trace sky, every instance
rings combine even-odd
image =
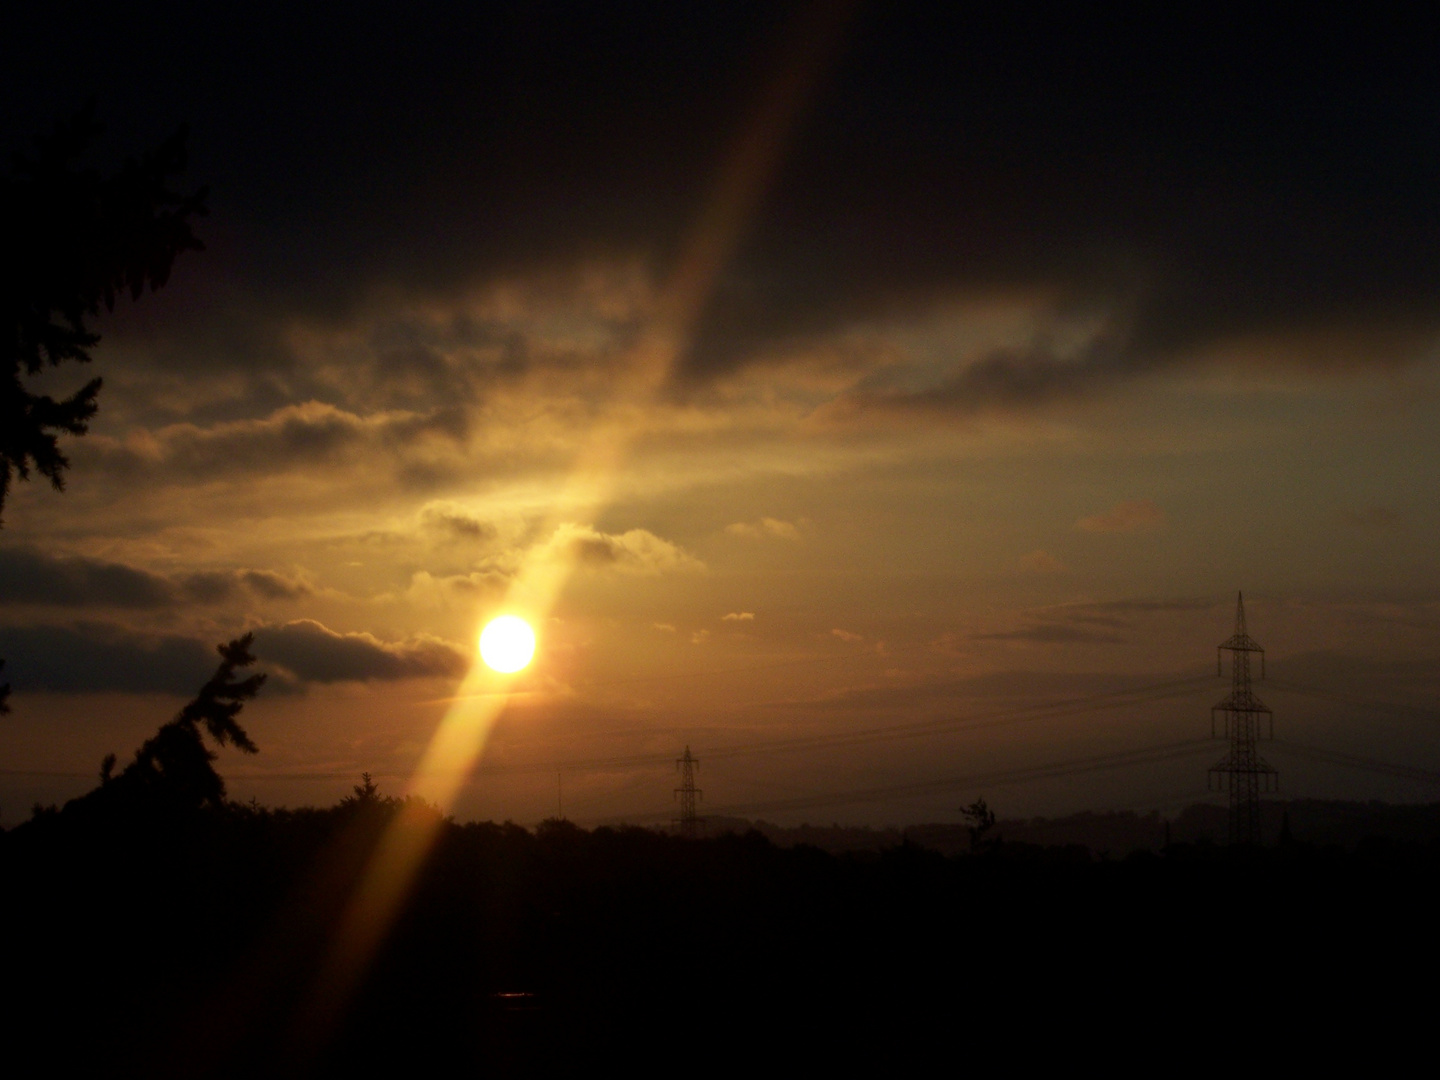
[[[14,712],[0,721],[0,825],[92,787],[105,753],[127,754],[205,681],[218,643],[252,630],[268,685],[243,716],[260,754],[220,753],[232,796],[279,806],[332,803],[366,772],[401,793],[464,688],[485,620],[512,609],[537,623],[537,660],[516,680],[451,808],[460,819],[666,822],[675,813],[673,761],[688,745],[701,760],[702,812],[790,822],[943,822],[981,795],[1005,817],[1110,809],[1173,811],[1206,797],[1211,708],[1229,689],[1213,665],[1243,588],[1251,634],[1265,646],[1276,742],[1264,749],[1289,797],[1433,800],[1440,775],[1440,559],[1433,542],[1440,516],[1440,16],[1213,5],[1185,12],[1116,5],[1068,10],[892,4],[424,4],[378,13],[338,4],[55,5],[3,15],[0,114],[7,155],[93,99],[107,131],[94,156],[101,168],[188,126],[186,186],[209,188],[203,252],[183,255],[164,290],[102,316],[93,370],[106,382],[89,435],[68,440],[68,490],[19,484],[0,530],[0,644]],[[70,365],[36,384],[72,390],[92,374]]]

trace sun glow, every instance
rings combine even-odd
[[[479,642],[480,655],[488,667],[500,673],[511,673],[519,671],[529,664],[534,654],[536,642],[534,631],[523,619],[513,615],[501,615],[487,624],[481,634]]]

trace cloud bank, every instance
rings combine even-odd
[[[0,548],[0,603],[44,607],[149,610],[193,604],[217,604],[248,597],[274,601],[296,600],[312,595],[314,591],[307,581],[272,571],[251,568],[163,575],[122,563],[79,556],[50,556],[30,547]]]
[[[473,659],[454,645],[436,638],[420,637],[404,642],[385,642],[367,633],[342,633],[334,631],[313,620],[305,619],[257,629],[254,650],[260,659],[279,664],[304,681],[319,683],[347,681],[391,681],[413,678],[460,678],[468,669]]]

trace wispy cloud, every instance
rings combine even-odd
[[[589,525],[566,523],[559,526],[546,546],[550,557],[573,559],[580,567],[649,576],[675,572],[696,572],[705,570],[704,563],[675,544],[643,529],[633,529],[617,534],[602,533]]]
[[[426,504],[420,511],[419,518],[422,528],[447,540],[476,543],[494,540],[497,534],[495,526],[491,523],[480,519],[458,504],[446,501],[435,501]]]
[[[794,523],[769,517],[764,517],[755,522],[737,522],[726,526],[725,532],[730,535],[748,539],[770,538],[788,540],[799,540],[801,535],[799,527]]]
[[[1018,568],[1024,572],[1038,574],[1051,574],[1063,572],[1068,569],[1065,564],[1046,551],[1038,549],[1020,557],[1018,561]]]
[[[1101,534],[1115,534],[1154,530],[1163,527],[1167,521],[1165,515],[1149,498],[1120,502],[1106,511],[1078,519],[1075,527],[1082,532]]]

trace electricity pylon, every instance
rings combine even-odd
[[[1235,634],[1217,647],[1217,675],[1222,674],[1221,650],[1232,652],[1232,690],[1229,696],[1212,708],[1212,737],[1229,737],[1231,746],[1228,755],[1207,771],[1210,790],[1229,790],[1229,843],[1258,845],[1261,841],[1259,794],[1278,789],[1278,771],[1258,755],[1257,742],[1261,739],[1273,739],[1273,712],[1251,692],[1250,653],[1260,653],[1261,674],[1264,678],[1264,650],[1247,632],[1242,593],[1237,595]],[[1223,736],[1218,733],[1217,713],[1224,717]]]
[[[681,786],[675,789],[675,794],[680,802],[680,817],[673,822],[679,827],[681,836],[688,839],[697,839],[703,819],[697,817],[696,802],[703,794],[695,785],[695,772],[699,766],[699,760],[692,757],[690,749],[687,744],[683,758],[676,759],[676,768],[681,774]]]

